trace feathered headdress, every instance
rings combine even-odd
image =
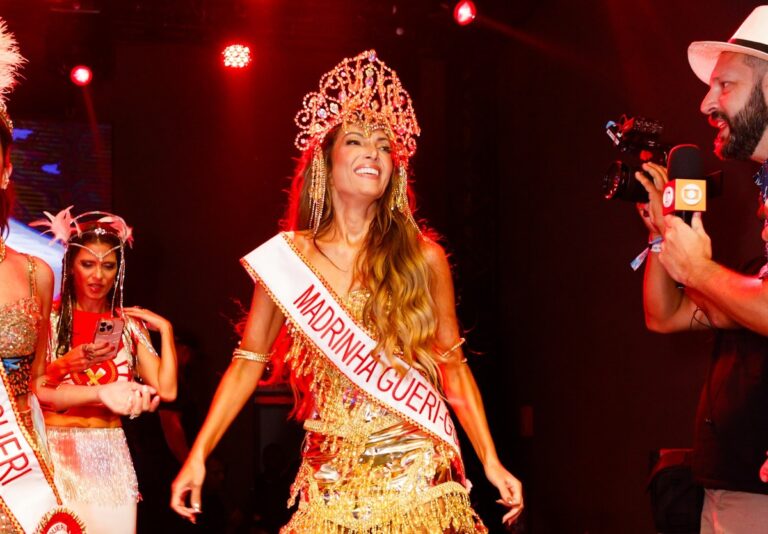
[[[48,227],[42,233],[50,233],[53,237],[50,244],[60,241],[67,248],[63,257],[62,284],[62,294],[68,277],[67,270],[67,262],[73,248],[85,249],[101,260],[105,258],[112,252],[117,250],[121,251],[115,290],[112,297],[112,311],[116,303],[122,310],[123,302],[125,267],[125,258],[124,249],[126,245],[132,247],[133,239],[132,229],[122,217],[107,212],[95,211],[86,212],[74,217],[70,214],[73,206],[69,206],[55,215],[44,211],[46,218],[33,221],[28,225],[38,227]],[[89,232],[98,236],[109,234],[116,236],[121,244],[102,252],[94,250],[86,245],[72,241],[74,237],[80,237]]]
[[[83,232],[81,225],[86,222],[93,223],[101,223],[112,228],[112,234],[117,236],[122,245],[132,246],[133,240],[132,229],[122,217],[107,212],[93,211],[84,213],[75,217],[71,215],[72,205],[54,215],[47,211],[43,212],[47,219],[39,219],[29,223],[30,226],[47,227],[42,233],[50,233],[53,237],[51,244],[59,241],[66,247],[73,235],[81,236]]]
[[[8,114],[6,104],[8,95],[17,83],[17,78],[19,69],[26,61],[20,54],[15,36],[8,30],[6,22],[0,18],[0,124],[10,137],[13,131],[13,124]]]

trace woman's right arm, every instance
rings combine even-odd
[[[172,485],[171,507],[179,514],[194,523],[201,506],[201,490],[205,475],[205,461],[243,406],[252,396],[262,375],[265,364],[241,359],[236,359],[231,362],[218,387],[207,416],[183,466]],[[280,311],[261,285],[256,283],[253,298],[240,347],[245,350],[260,353],[268,353],[285,319]],[[185,502],[189,493],[189,507]]]
[[[96,364],[115,358],[115,354],[108,342],[104,341],[96,343],[87,343],[79,345],[73,348],[64,355],[55,359],[46,365],[45,374],[51,379],[58,382],[62,380],[68,375],[77,372],[81,372]]]

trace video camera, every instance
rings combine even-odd
[[[623,114],[617,121],[609,121],[606,125],[606,132],[619,150],[627,155],[622,160],[618,160],[611,163],[604,176],[602,183],[602,194],[607,199],[617,199],[634,202],[648,202],[648,195],[644,188],[634,177],[636,171],[642,172],[641,165],[646,162],[652,162],[665,166],[672,146],[661,142],[660,138],[663,131],[663,125],[657,120],[640,117],[630,118]]]
[[[605,199],[616,199],[633,202],[648,202],[648,194],[640,183],[635,178],[635,173],[640,172],[651,178],[641,167],[642,163],[651,162],[664,166],[668,166],[668,157],[674,145],[661,142],[660,138],[663,132],[663,126],[660,121],[641,117],[629,117],[623,115],[616,121],[609,121],[606,125],[606,132],[620,152],[625,153],[624,157],[611,163],[603,178],[602,185],[602,193]],[[722,193],[722,170],[703,177],[707,182],[707,197],[716,197]]]

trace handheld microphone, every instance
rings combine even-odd
[[[668,160],[668,172],[669,180],[663,191],[662,203],[664,215],[673,214],[682,218],[689,226],[694,212],[706,212],[707,183],[703,176],[701,152],[698,146],[690,144],[676,145],[670,152]]]

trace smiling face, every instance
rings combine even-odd
[[[392,176],[393,164],[391,143],[384,130],[379,129],[368,131],[357,125],[344,125],[339,131],[334,141],[331,151],[331,165],[330,178],[333,194],[339,198],[374,201],[382,197]]]
[[[753,159],[760,162],[768,156],[765,152],[768,144],[764,139],[768,122],[768,114],[763,87],[766,69],[764,63],[737,53],[721,53],[710,78],[710,89],[702,101],[701,111],[709,116],[709,123],[719,130],[715,140],[715,152],[721,159]]]
[[[74,281],[75,296],[78,303],[93,302],[100,303],[103,308],[106,304],[108,294],[114,285],[118,269],[118,259],[117,254],[108,243],[97,241],[85,244],[85,249],[79,247],[72,264],[71,275]]]

